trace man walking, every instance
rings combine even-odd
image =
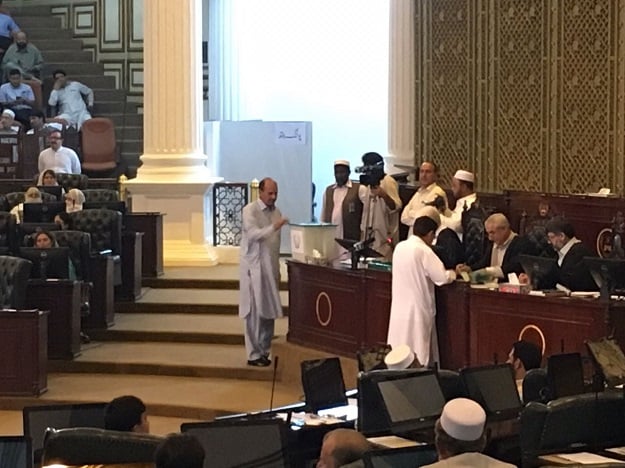
[[[280,230],[288,221],[275,205],[278,193],[277,183],[268,177],[259,183],[259,199],[243,207],[243,229],[240,250],[240,294],[239,315],[245,322],[245,342],[248,359],[247,364],[251,366],[264,367],[269,366],[271,362],[269,358],[271,343],[274,331],[274,320],[283,316],[279,293],[279,274]]]

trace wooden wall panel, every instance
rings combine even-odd
[[[572,193],[585,193],[606,186],[623,195],[625,164],[625,0],[427,0],[416,4],[416,153],[421,160],[431,158],[440,165],[443,182],[448,183],[456,169],[465,168],[477,172],[479,191],[496,191],[510,189]]]

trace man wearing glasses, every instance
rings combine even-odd
[[[63,138],[61,132],[57,131],[52,131],[47,138],[49,147],[41,152],[38,159],[38,168],[40,175],[46,170],[51,169],[57,174],[62,173],[77,174],[81,174],[81,165],[77,155],[74,150],[62,146]],[[41,186],[41,180],[37,183]]]

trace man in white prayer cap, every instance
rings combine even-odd
[[[8,109],[4,109],[0,117],[0,133],[7,134],[15,134],[19,132],[19,126],[15,122],[15,114],[12,110]]]
[[[475,179],[475,175],[469,171],[463,170],[457,170],[452,179],[451,187],[456,203],[455,207],[448,216],[441,216],[441,224],[455,231],[462,241],[462,215],[463,211],[470,209],[473,204],[478,199],[474,189]]]
[[[334,173],[336,183],[327,187],[323,196],[323,202],[321,216],[321,222],[337,224],[336,238],[343,239],[360,240],[361,236],[360,226],[363,208],[363,205],[358,195],[360,184],[349,179],[350,172],[350,163],[346,160],[336,160],[334,163]]]
[[[384,362],[388,370],[403,370],[413,368],[421,368],[422,366],[414,352],[410,346],[404,344],[402,345],[394,346],[390,352],[384,357]]]
[[[483,409],[477,402],[464,398],[457,398],[448,402],[444,407],[441,415],[435,426],[435,443],[439,458],[439,462],[426,466],[431,467],[461,467],[484,468],[511,468],[515,465],[508,464],[482,454],[486,444],[486,435],[484,430],[486,419],[486,415]]]

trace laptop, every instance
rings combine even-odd
[[[348,404],[340,361],[338,357],[331,358],[301,361],[301,373],[302,385],[304,392],[306,404],[310,411],[316,412],[330,408],[343,407]]]
[[[522,405],[517,388],[513,370],[510,364],[501,364],[462,369],[460,374],[469,398],[477,402],[484,408],[488,420],[502,420],[516,418],[521,410]]]
[[[181,425],[181,432],[190,434],[197,438],[207,454],[204,463],[204,468],[256,467],[261,468],[286,468],[290,466],[288,461],[287,450],[288,445],[286,424],[281,419],[273,419],[269,420],[224,420],[211,422],[185,423]]]
[[[434,463],[439,459],[435,448],[431,445],[421,445],[409,447],[388,449],[375,450],[367,452],[363,455],[363,460],[365,468],[416,468]]]
[[[31,438],[24,436],[2,436],[0,439],[0,468],[32,468],[33,466]]]

